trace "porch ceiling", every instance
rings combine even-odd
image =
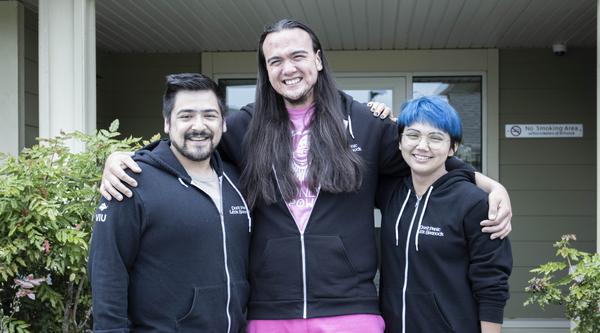
[[[564,42],[570,47],[594,47],[596,43],[596,0],[196,0],[96,0],[97,45],[100,50],[119,53],[140,52],[185,52],[254,50],[260,33],[265,25],[281,18],[294,18],[303,21],[314,29],[327,49],[340,50],[493,48],[549,48],[554,42]],[[32,5],[36,0],[25,0]]]

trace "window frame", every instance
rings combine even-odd
[[[482,126],[481,131],[481,152],[482,174],[488,174],[488,168],[490,164],[489,157],[488,159],[490,141],[488,136],[489,132],[488,123],[489,119],[488,108],[488,74],[484,71],[436,71],[434,72],[411,72],[407,81],[407,86],[410,86],[409,99],[413,99],[413,91],[414,77],[434,77],[438,76],[443,77],[449,77],[456,76],[454,77],[467,76],[481,76],[481,122]]]

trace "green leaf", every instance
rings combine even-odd
[[[18,257],[14,259],[23,267],[27,267],[27,265],[22,257]]]
[[[106,130],[102,129],[101,128],[100,133],[105,137],[110,137],[110,132]]]
[[[116,119],[110,124],[109,129],[110,132],[114,132],[118,130],[119,126],[119,121],[120,120]]]

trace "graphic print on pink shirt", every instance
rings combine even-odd
[[[306,178],[309,166],[309,154],[310,144],[308,127],[314,113],[314,107],[310,107],[305,109],[288,109],[288,113],[292,124],[292,170],[299,184],[298,195],[289,202],[286,203],[297,225],[300,232],[304,232],[316,200],[317,194],[310,191],[307,185]]]

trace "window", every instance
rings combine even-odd
[[[244,106],[250,103],[254,103],[256,87],[256,79],[220,79],[218,81],[221,92],[225,99],[225,103],[228,112],[239,111]]]
[[[336,77],[337,86],[358,101],[365,103],[372,101],[382,102],[392,109],[393,113],[397,115],[401,104],[406,98],[406,77],[402,76],[392,76],[378,77],[374,76],[356,77],[343,76],[341,77]]]
[[[419,76],[413,78],[413,97],[416,98],[424,96],[440,96],[450,103],[459,114],[461,118],[463,126],[463,141],[457,153],[458,157],[470,164],[479,171],[482,171],[482,76]]]

